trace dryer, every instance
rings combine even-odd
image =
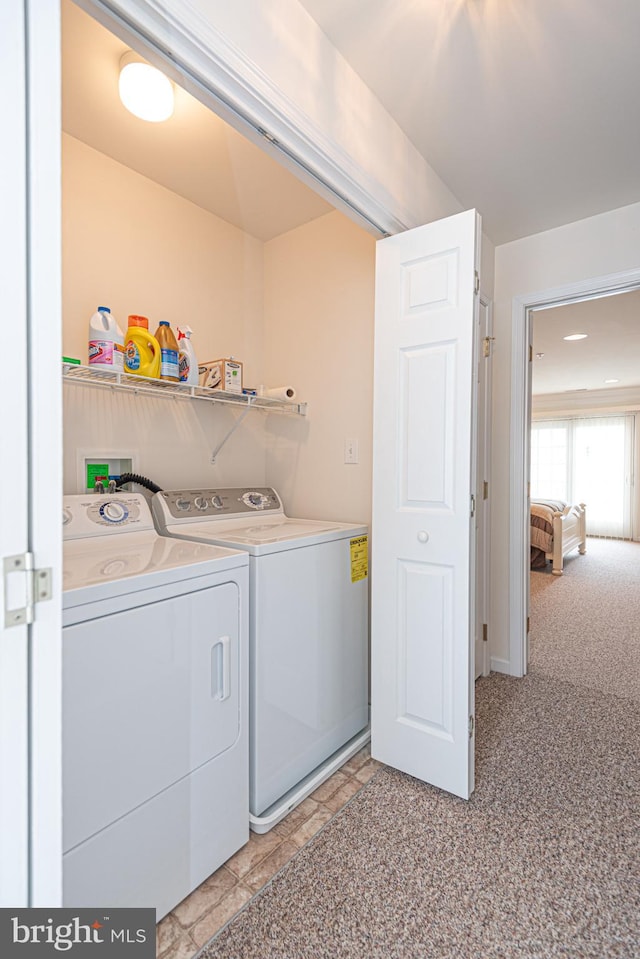
[[[266,832],[368,741],[368,615],[367,526],[287,517],[278,493],[272,488],[226,488],[164,491],[155,494],[151,505],[158,530],[166,535],[247,550],[250,560],[250,820],[253,831]]]
[[[141,494],[64,496],[63,663],[63,905],[68,906],[154,906],[159,920],[248,840],[248,553],[162,537],[156,533],[147,499]]]

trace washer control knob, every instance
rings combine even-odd
[[[195,507],[199,510],[206,510],[208,505],[206,497],[201,496],[197,496],[194,500]]]
[[[181,497],[176,500],[176,506],[179,511],[189,511],[191,507],[191,503],[189,499],[183,498]]]
[[[111,501],[103,505],[101,509],[101,514],[103,518],[110,522],[120,522],[126,519],[128,515],[128,510],[122,503]]]
[[[72,514],[71,510],[66,506],[63,510],[63,526],[69,524],[72,519]]]
[[[417,537],[418,541],[422,543],[427,543],[429,539],[429,535],[427,531],[423,530],[422,530],[418,532]]]
[[[220,496],[216,494],[212,499],[211,503],[214,508],[219,509],[223,508],[223,502]]]

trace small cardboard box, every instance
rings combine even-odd
[[[243,364],[231,358],[226,358],[199,363],[199,386],[206,388],[223,390],[227,392],[242,393],[243,373],[242,374]]]

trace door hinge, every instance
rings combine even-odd
[[[469,739],[473,738],[475,724],[474,717],[472,714],[469,718]]]
[[[526,629],[527,635],[530,631],[530,618],[531,617],[527,616],[526,627]]]
[[[27,552],[3,558],[4,580],[4,628],[21,625],[28,625],[34,622],[36,603],[52,599],[52,568],[35,569],[33,553]],[[24,604],[10,607],[13,601]]]
[[[483,339],[483,354],[484,358],[488,358],[491,354],[491,344],[496,338],[492,336],[485,336]]]
[[[487,500],[489,496],[489,485],[488,481],[484,481],[483,484],[483,500]]]
[[[480,280],[479,273],[476,269],[474,272],[474,293],[478,296],[480,289]]]
[[[482,641],[487,643],[488,639],[488,624],[484,623],[483,622],[482,631]]]
[[[529,362],[532,362],[533,358],[533,348],[532,344],[529,344]]]
[[[475,515],[476,507],[476,498],[474,494],[471,494],[470,511],[471,518]]]

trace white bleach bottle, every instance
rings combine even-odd
[[[186,326],[182,329],[178,328],[179,370],[180,382],[186,385],[193,385],[197,387],[199,380],[198,364],[193,346],[190,339],[192,332],[190,326]]]
[[[91,318],[89,324],[88,357],[89,367],[97,369],[105,369],[122,372],[124,367],[124,336],[109,308],[100,305]]]

